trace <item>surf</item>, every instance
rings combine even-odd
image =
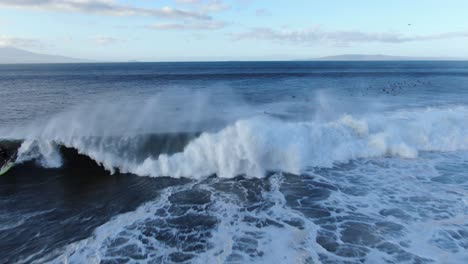
[[[60,147],[75,149],[80,154],[85,155],[111,173],[121,172],[135,174],[140,176],[202,179],[212,175],[224,178],[232,178],[238,176],[261,178],[271,171],[301,174],[312,168],[328,168],[357,159],[391,156],[405,158],[416,158],[421,151],[455,151],[468,149],[468,108],[464,106],[451,107],[432,107],[370,113],[358,115],[343,114],[334,120],[289,121],[265,115],[258,115],[248,118],[240,119],[218,130],[205,132],[150,134],[136,134],[104,136],[80,135],[80,129],[57,131],[47,124],[46,129],[24,138],[20,148],[18,162],[33,160],[40,166],[50,168],[60,167],[63,163]]]

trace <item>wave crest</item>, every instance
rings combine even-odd
[[[237,121],[219,131],[188,136],[152,136],[158,138],[158,144],[154,144],[155,139],[149,140],[148,136],[100,137],[85,137],[55,134],[52,139],[42,136],[24,141],[20,150],[21,160],[38,159],[43,167],[60,167],[61,160],[56,146],[61,145],[76,149],[81,154],[87,155],[108,170],[154,177],[165,176],[176,177],[201,178],[212,175],[227,178],[243,175],[247,177],[263,177],[268,171],[281,171],[299,174],[312,167],[328,167],[355,159],[387,156],[399,156],[405,158],[416,158],[419,151],[452,151],[468,149],[468,110],[465,106],[448,108],[431,108],[381,113],[359,116],[344,115],[333,121],[288,122],[263,115]],[[171,149],[166,146],[178,145]]]
[[[381,114],[358,118],[347,115],[333,122],[320,123],[314,122],[288,123],[266,118],[256,118],[239,121],[217,133],[205,133],[190,143],[183,152],[172,155],[161,154],[158,159],[148,158],[133,171],[140,175],[156,176],[169,175],[177,177],[183,176],[200,177],[213,174],[223,177],[233,177],[237,175],[243,175],[260,177],[270,170],[300,173],[309,167],[330,167],[337,163],[347,162],[353,159],[360,158],[378,157],[387,155],[413,158],[417,156],[419,151],[453,151],[468,148],[468,110],[463,107],[448,109],[429,109]]]

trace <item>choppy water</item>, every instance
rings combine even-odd
[[[157,63],[0,66],[0,144],[19,151],[19,164],[0,180],[0,262],[9,263],[412,263],[468,263],[468,62],[231,62],[227,63]]]

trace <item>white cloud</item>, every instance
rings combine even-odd
[[[12,37],[4,35],[0,35],[0,46],[22,47],[38,47],[40,48],[44,46],[42,42],[36,39]]]
[[[198,0],[176,0],[175,2],[180,4],[189,5],[196,10],[197,10],[202,13],[207,13],[224,11],[229,9],[232,7],[226,3],[222,0],[204,0],[206,1]]]
[[[161,23],[155,24],[148,26],[148,28],[158,30],[214,30],[223,28],[226,25],[222,22],[197,22],[193,23]]]
[[[266,9],[258,9],[256,10],[255,11],[255,15],[258,17],[262,17],[269,16],[272,14]]]
[[[200,0],[175,0],[176,3],[187,4],[192,4],[199,3],[202,1]]]
[[[110,36],[100,35],[92,37],[92,40],[99,45],[104,46],[106,46],[118,43],[119,42],[121,42],[121,40]]]
[[[0,0],[0,6],[8,7],[23,8],[58,11],[89,13],[114,16],[147,16],[167,18],[199,19],[204,20],[212,18],[207,15],[197,12],[187,11],[171,7],[153,8],[146,8],[123,5],[119,4],[112,0]]]
[[[239,40],[255,39],[258,40],[267,40],[282,43],[309,45],[320,43],[327,43],[335,45],[348,45],[354,43],[374,42],[387,43],[399,43],[419,41],[432,40],[459,38],[468,38],[468,31],[443,33],[439,34],[408,36],[396,33],[379,33],[371,32],[371,33],[356,31],[324,31],[316,28],[300,30],[278,30],[270,28],[255,28],[248,31],[239,33],[233,35],[234,39]]]
[[[202,12],[217,12],[227,10],[231,7],[229,5],[220,0],[213,0],[211,1],[210,1],[201,6],[200,8]]]

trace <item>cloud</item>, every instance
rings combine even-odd
[[[113,37],[103,35],[100,35],[92,37],[92,41],[93,39],[97,44],[102,46],[106,46],[118,43],[119,42],[121,42],[121,40]]]
[[[176,0],[175,2],[180,4],[191,5],[194,9],[198,10],[202,13],[207,13],[224,11],[229,9],[232,7],[224,2],[225,1],[219,0],[208,0],[204,1],[200,0]]]
[[[123,5],[119,4],[112,0],[0,0],[0,6],[9,7],[59,11],[87,13],[115,16],[145,16],[167,18],[175,18],[207,20],[212,18],[204,13],[188,11],[170,7],[154,8],[146,8]]]
[[[212,0],[200,6],[201,11],[204,12],[217,12],[226,10],[230,9],[230,6],[222,1],[218,0]]]
[[[155,24],[148,26],[148,28],[158,30],[215,30],[223,28],[226,24],[222,22],[197,22],[195,23],[163,23]]]
[[[262,17],[269,16],[272,14],[266,9],[258,9],[256,10],[255,11],[255,15],[258,17]]]
[[[45,45],[42,42],[36,39],[12,37],[4,35],[0,35],[0,46],[22,47],[32,47],[41,48]]]
[[[176,3],[187,4],[192,4],[199,3],[202,1],[200,0],[175,0]]]
[[[468,31],[454,32],[426,35],[407,36],[396,33],[381,33],[353,31],[324,31],[317,28],[298,30],[279,30],[268,28],[255,28],[248,31],[239,33],[233,35],[234,39],[239,40],[267,40],[282,43],[294,44],[311,45],[321,43],[329,43],[335,45],[344,46],[355,43],[379,42],[382,43],[401,43],[418,41],[435,40],[458,38],[468,38]]]

